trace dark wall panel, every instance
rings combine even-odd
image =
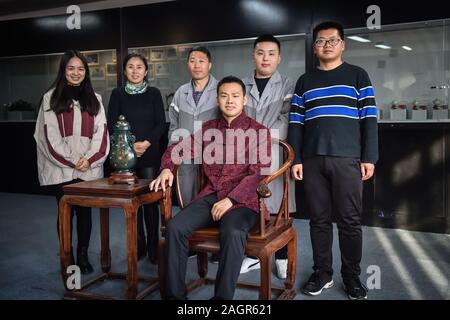
[[[405,124],[382,124],[379,133],[380,159],[376,169],[373,197],[375,205],[373,209],[366,218],[368,224],[386,227],[396,227],[433,232],[450,232],[446,222],[449,216],[447,201],[449,197],[448,189],[449,153],[447,146],[449,137],[449,124],[426,123],[422,124],[407,123]]]
[[[347,28],[364,27],[369,14],[365,11],[370,4],[378,4],[381,10],[381,25],[447,18],[446,10],[439,10],[436,6],[414,5],[408,2],[376,1],[363,1],[347,3],[332,1],[307,1],[271,0],[261,1],[237,0],[221,1],[199,0],[186,0],[138,6],[82,13],[81,18],[82,30],[67,30],[66,23],[67,15],[26,19],[0,22],[0,36],[2,40],[1,56],[8,56],[60,52],[72,47],[79,50],[121,48],[121,39],[124,46],[133,46],[158,45],[254,37],[263,33],[281,34],[308,33],[316,22],[333,19],[340,21]]]
[[[325,20],[336,20],[342,23],[345,28],[365,27],[367,19],[371,15],[366,12],[369,5],[377,4],[381,11],[381,25],[447,18],[448,14],[443,10],[438,10],[432,6],[417,6],[407,2],[379,1],[375,2],[366,0],[362,1],[345,3],[336,1],[309,1],[269,0],[263,1],[235,0],[223,1],[197,0],[186,0],[151,5],[123,8],[124,35],[125,45],[131,47],[174,44],[179,43],[209,41],[253,37],[266,33],[270,33],[278,35],[310,32],[315,24]]]
[[[448,12],[439,9],[439,6],[428,5],[425,3],[417,5],[409,1],[386,1],[388,0],[379,1],[361,0],[356,2],[328,1],[319,1],[311,2],[313,14],[314,14],[313,20],[314,24],[327,20],[336,20],[343,24],[344,28],[356,28],[365,27],[367,20],[371,14],[367,12],[367,8],[371,5],[375,5],[379,6],[381,15],[381,28],[384,25],[423,21],[448,18],[450,16]]]
[[[120,47],[120,9],[81,13],[81,29],[77,30],[70,30],[67,28],[66,21],[69,15],[46,17],[18,20],[0,22],[0,35],[2,42],[0,56],[30,55],[62,52],[70,48],[75,48],[79,50],[100,49],[110,49]]]
[[[284,0],[276,1],[181,1],[157,4],[149,6],[129,7],[123,9],[124,27],[126,45],[130,47],[172,44],[254,37],[264,33],[285,34],[303,33],[307,32],[311,22],[312,13],[305,1],[288,1]]]
[[[35,127],[35,122],[0,122],[0,135],[2,138],[2,155],[0,158],[0,167],[3,168],[2,181],[0,185],[0,192],[33,193],[40,193],[43,191],[39,186],[37,171],[36,146],[33,136]]]

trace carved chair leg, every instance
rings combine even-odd
[[[272,253],[264,249],[263,249],[259,256],[261,268],[260,273],[261,284],[260,285],[259,300],[271,300],[271,291],[272,257]]]

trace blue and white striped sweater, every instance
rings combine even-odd
[[[290,114],[290,122],[304,124],[304,122],[320,117],[342,117],[360,120],[369,117],[377,117],[377,110],[375,105],[365,105],[364,101],[373,102],[369,100],[374,98],[374,90],[372,86],[368,86],[358,91],[355,87],[344,85],[334,85],[327,87],[312,89],[306,92],[301,96],[294,94],[291,102],[293,109]],[[333,102],[337,98],[344,98],[348,100],[348,104],[328,104],[328,102]],[[315,101],[315,106],[308,108],[307,107],[311,101]]]
[[[301,163],[302,157],[311,157],[317,155],[323,155],[358,158],[363,162],[377,163],[378,157],[377,111],[373,87],[367,74],[364,69],[345,63],[330,71],[314,70],[305,74],[298,79],[294,94],[291,101],[289,124],[288,140],[293,147],[295,152],[294,163]]]

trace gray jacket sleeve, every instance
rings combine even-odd
[[[178,139],[172,139],[172,135],[179,127],[179,106],[180,102],[179,100],[180,95],[178,90],[177,90],[174,95],[172,101],[169,106],[169,116],[170,124],[169,128],[168,137],[169,145],[173,143],[174,142],[178,141]]]
[[[283,104],[278,117],[271,129],[279,129],[279,138],[285,140],[287,137],[288,128],[289,120],[289,116],[291,105],[291,101],[292,95],[294,91],[295,84],[292,80],[288,78],[283,88]]]

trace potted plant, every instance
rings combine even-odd
[[[8,120],[30,120],[34,118],[34,112],[32,104],[28,102],[21,99],[19,99],[10,104],[9,105],[7,109],[8,111]]]

